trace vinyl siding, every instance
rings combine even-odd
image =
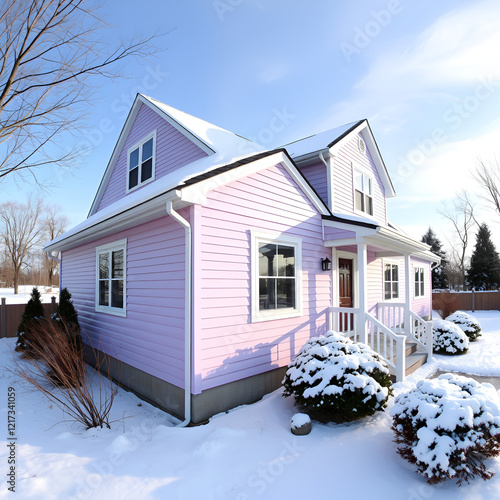
[[[172,384],[183,387],[184,371],[184,265],[185,259],[184,230],[172,219],[165,217],[62,253],[62,286],[67,287],[72,295],[82,329],[95,347],[120,360]],[[127,317],[120,317],[95,311],[96,265],[96,247],[106,243],[110,243],[127,238],[126,281],[126,301]],[[188,209],[181,212],[184,217],[189,217]]]
[[[306,178],[313,187],[324,202],[328,206],[328,192],[327,173],[326,166],[321,161],[317,161],[319,162],[303,167],[299,167],[301,172]]]
[[[432,291],[431,266],[428,262],[413,258],[411,258],[410,272],[411,294],[411,310],[415,313],[422,317],[430,315],[432,311]],[[415,297],[415,276],[414,271],[415,267],[424,267],[424,296],[420,297]]]
[[[374,219],[386,226],[386,200],[383,185],[371,156],[367,148],[365,155],[360,152],[358,146],[358,142],[359,134],[353,136],[336,152],[335,157],[331,160],[332,164],[333,188],[333,211],[337,212],[353,214],[370,217],[362,212],[356,212],[354,208],[353,173],[354,169],[358,170],[372,177],[373,181],[373,189]]]
[[[293,359],[308,338],[325,332],[325,311],[331,302],[331,290],[330,273],[321,272],[321,260],[327,253],[322,240],[321,217],[282,166],[275,166],[212,191],[209,195],[207,205],[195,210],[195,288],[197,295],[195,299],[195,370],[196,390],[206,389],[286,365]],[[303,315],[296,318],[280,319],[251,323],[251,230],[284,234],[302,239],[302,269]]]
[[[207,154],[158,114],[143,104],[140,108],[115,165],[98,207],[98,211],[126,195],[127,181],[127,156],[128,150],[156,129],[156,153],[155,180],[162,177],[182,166],[203,157]]]

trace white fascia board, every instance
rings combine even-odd
[[[98,239],[158,218],[166,214],[165,205],[167,201],[177,202],[176,208],[181,208],[188,205],[182,202],[179,191],[173,190],[137,206],[119,213],[112,215],[101,221],[96,222],[95,224],[75,232],[64,239],[55,241],[48,244],[43,248],[44,252],[57,251],[64,251]]]
[[[116,143],[95,197],[89,212],[88,217],[93,216],[96,212],[120,154],[126,141],[137,116],[139,110],[142,104],[148,107],[160,116],[172,126],[194,143],[208,155],[214,154],[213,150],[195,134],[185,128],[170,116],[163,110],[157,106],[143,95],[137,94]]]
[[[359,241],[360,242],[359,238],[340,238],[342,239],[327,240],[324,242],[324,246],[327,247],[340,247],[356,245]]]
[[[139,110],[141,103],[138,98],[137,95],[127,117],[114,148],[111,156],[100,183],[96,194],[88,214],[89,217],[95,214],[99,205],[115,166],[118,159],[119,155],[128,136]]]
[[[321,215],[328,215],[329,211],[322,201],[299,172],[295,166],[283,152],[278,152],[273,154],[227,171],[214,176],[182,189],[181,199],[191,203],[202,204],[206,203],[206,195],[212,190],[232,182],[243,178],[275,165],[281,164],[318,211]]]
[[[383,184],[386,198],[390,198],[396,196],[394,188],[386,167],[368,123],[367,120],[366,119],[348,134],[330,148],[330,154],[335,157],[338,153],[338,151],[349,139],[352,135],[361,134],[364,141],[373,160]]]

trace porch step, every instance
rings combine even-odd
[[[417,351],[416,345],[406,349],[407,354],[406,357],[406,365],[405,376],[409,375],[422,366],[426,363],[428,355],[424,352]],[[391,380],[395,383],[395,375],[391,368]],[[412,351],[408,354],[409,349]]]

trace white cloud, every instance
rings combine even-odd
[[[408,92],[434,88],[442,86],[454,86],[477,82],[479,78],[491,76],[500,79],[500,66],[497,62],[500,43],[500,32],[498,28],[498,19],[500,15],[500,3],[490,0],[485,0],[451,12],[439,18],[427,29],[416,37],[398,45],[391,53],[384,52],[374,63],[369,73],[355,87],[361,90],[372,89],[399,89]]]

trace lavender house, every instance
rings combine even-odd
[[[414,241],[388,222],[385,200],[396,194],[366,119],[268,151],[234,134],[142,95],[137,96],[107,167],[86,221],[46,245],[46,253],[61,252],[61,286],[69,288],[89,341],[113,358],[113,372],[123,385],[188,421],[198,422],[240,404],[253,402],[280,385],[285,368],[308,338],[335,329],[371,345],[386,359],[398,380],[425,361],[432,351],[432,334],[427,319],[431,312],[431,264],[438,261],[427,245]]]

